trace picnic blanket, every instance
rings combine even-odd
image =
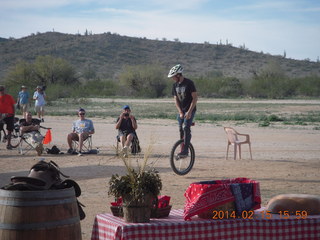
[[[236,211],[237,215],[241,215],[242,211],[246,210],[247,211],[253,209],[259,209],[261,206],[261,200],[259,182],[246,178],[233,178],[235,179],[220,180],[197,182],[190,184],[186,191],[184,195],[186,200],[184,211],[184,219],[190,221],[191,217],[219,206],[233,201],[235,202]]]

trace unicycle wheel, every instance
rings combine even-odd
[[[178,153],[180,153],[183,148],[184,140],[182,139],[176,142],[173,146],[170,155],[170,164],[172,169],[176,174],[181,175],[185,175],[190,172],[194,164],[195,158],[195,152],[192,144],[190,143],[189,147],[188,148],[188,156],[181,158],[178,157]]]

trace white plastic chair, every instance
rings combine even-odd
[[[241,159],[241,145],[244,144],[249,144],[250,158],[252,161],[251,143],[249,134],[243,134],[239,133],[234,129],[230,127],[224,127],[224,131],[226,132],[228,141],[227,146],[227,147],[226,159],[228,159],[229,146],[232,145],[234,146],[234,160],[236,160],[237,154],[237,149],[239,149],[239,159]],[[245,137],[245,139],[242,138]]]

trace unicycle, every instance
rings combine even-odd
[[[180,138],[173,146],[170,155],[170,161],[171,167],[174,172],[179,175],[185,175],[190,172],[194,164],[195,158],[195,151],[193,146],[190,141],[190,143],[188,149],[188,153],[189,153],[187,157],[179,158],[178,155],[184,147],[184,140]]]

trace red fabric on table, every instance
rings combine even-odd
[[[172,210],[169,217],[161,219],[151,219],[150,223],[126,223],[122,218],[116,217],[111,214],[98,214],[95,219],[92,232],[91,240],[144,240],[148,239],[157,240],[175,240],[179,239],[208,240],[216,239],[223,240],[249,240],[268,239],[313,240],[320,240],[320,215],[314,216],[308,216],[307,219],[299,219],[295,216],[290,216],[290,219],[282,219],[276,214],[272,214],[271,219],[266,219],[262,217],[260,209],[255,211],[254,219],[240,219],[208,220],[200,219],[196,217],[189,221],[183,221],[183,209],[178,210]]]
[[[261,200],[259,183],[257,181],[246,178],[236,178],[232,179],[222,180],[217,180],[205,182],[198,182],[190,184],[186,191],[184,195],[186,200],[184,211],[184,220],[190,220],[192,216],[194,216],[205,211],[212,209],[216,207],[235,200],[235,198],[231,190],[230,186],[231,184],[252,183],[253,185],[253,200],[254,204],[253,209],[257,209],[261,207]]]
[[[171,197],[166,195],[160,195],[162,196],[158,196],[158,208],[164,208],[168,206],[169,206]]]

